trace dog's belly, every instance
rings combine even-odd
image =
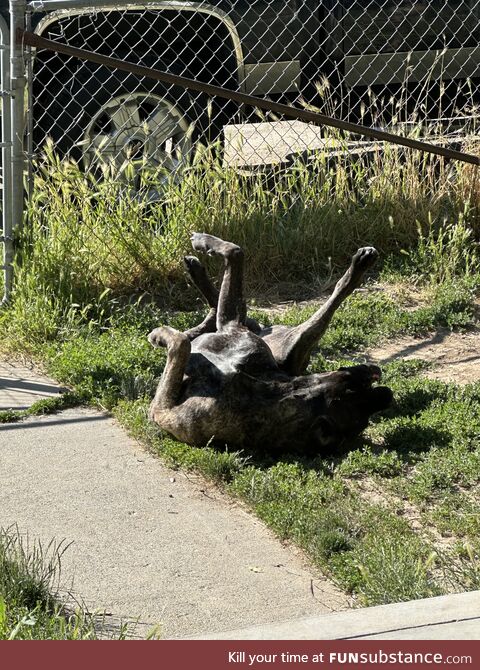
[[[243,328],[237,328],[231,332],[210,333],[201,336],[192,342],[192,349],[191,360],[187,369],[187,375],[192,370],[195,359],[202,357],[210,362],[213,367],[223,375],[229,376],[237,372],[245,372],[251,374],[260,373],[264,374],[278,369],[271,352],[267,345],[255,334]]]

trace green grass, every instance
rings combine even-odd
[[[480,195],[475,175],[461,164],[446,166],[440,161],[390,149],[369,163],[340,162],[336,171],[328,170],[321,155],[309,171],[300,163],[266,181],[264,176],[243,177],[198,155],[181,184],[169,184],[163,205],[147,206],[141,198],[124,198],[125,182],[108,180],[98,184],[70,163],[60,162],[51,153],[36,180],[34,195],[16,259],[17,282],[11,306],[0,315],[0,332],[4,348],[21,350],[41,359],[52,376],[74,389],[65,399],[34,406],[28,413],[0,413],[0,420],[13,421],[32,413],[60,410],[63,402],[93,402],[111,410],[128,431],[172,467],[199,472],[248,504],[279,536],[302,546],[314,563],[362,604],[371,605],[430,596],[453,590],[480,588],[478,509],[475,498],[480,477],[480,392],[478,383],[463,388],[425,378],[428,365],[421,361],[392,362],[384,368],[384,380],[395,391],[395,406],[372,421],[368,430],[347,453],[322,454],[315,458],[190,447],[163,434],[148,419],[148,405],[164,365],[165,353],[149,347],[145,335],[160,323],[184,330],[203,319],[204,310],[185,282],[180,257],[189,250],[189,232],[200,229],[241,243],[246,248],[247,294],[253,297],[273,284],[300,284],[310,292],[331,284],[358,245],[375,244],[384,258],[366,291],[355,292],[337,313],[310,365],[310,372],[333,369],[362,354],[363,348],[403,334],[420,335],[442,329],[467,329],[476,324],[475,300],[480,284],[478,244]],[[279,317],[257,307],[252,314],[264,323],[298,324],[312,313],[312,309],[291,308]],[[422,294],[422,303],[413,309],[405,289],[410,283]],[[21,617],[36,609],[36,602],[25,605]]]
[[[434,525],[443,536],[461,538],[478,545],[478,539],[480,535],[480,506],[477,496],[478,491],[474,488],[467,493],[460,490],[452,490],[442,493],[438,492],[436,499],[425,506],[425,513],[426,521]]]
[[[133,198],[128,190],[128,164],[121,179],[106,176],[100,183],[70,162],[59,160],[49,146],[35,174],[34,189],[27,214],[28,221],[17,242],[15,296],[8,320],[1,326],[6,344],[32,349],[34,344],[63,338],[86,323],[103,325],[110,314],[140,300],[150,300],[162,307],[181,309],[194,307],[196,298],[186,283],[181,260],[184,253],[190,252],[189,234],[197,229],[239,242],[246,251],[246,294],[253,295],[277,285],[300,284],[310,291],[332,273],[336,275],[357,248],[367,243],[377,247],[389,273],[398,274],[398,253],[404,251],[402,267],[418,280],[452,283],[460,274],[471,281],[479,273],[475,237],[479,230],[480,195],[474,173],[461,163],[445,166],[443,160],[389,147],[372,160],[353,163],[347,153],[334,168],[327,167],[325,154],[316,154],[308,167],[300,162],[269,177],[261,174],[245,177],[211,159],[209,152],[199,151],[179,183],[168,182],[163,203],[148,204],[141,192]],[[144,192],[156,175],[145,175]],[[213,272],[219,267],[214,262],[207,261]]]
[[[23,410],[0,410],[0,423],[13,423],[24,419],[31,416],[37,416],[51,414],[69,408],[77,406],[86,401],[86,397],[80,393],[67,391],[57,397],[42,399],[35,402],[28,408]]]
[[[99,623],[79,605],[75,610],[65,608],[56,597],[61,575],[61,559],[68,546],[62,542],[58,543],[52,542],[45,547],[37,541],[31,542],[20,534],[16,528],[0,529],[0,639],[15,640],[26,640],[53,639],[76,640],[97,639]],[[123,631],[119,637],[125,636]]]

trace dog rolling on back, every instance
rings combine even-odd
[[[214,287],[200,261],[195,257],[185,257],[185,263],[191,278],[210,306],[209,314],[200,325],[183,333],[168,327],[159,327],[150,333],[149,340],[154,347],[167,347],[167,362],[150,410],[150,418],[166,431],[182,441],[199,447],[211,442],[236,448],[283,450],[303,450],[313,453],[329,452],[358,436],[366,428],[371,415],[388,407],[393,399],[389,388],[375,385],[381,378],[380,368],[372,365],[357,365],[328,373],[305,375],[311,353],[326,330],[336,309],[361,282],[364,275],[377,259],[377,251],[370,247],[359,249],[328,300],[310,319],[296,327],[276,326],[262,329],[258,323],[246,317],[246,305],[243,295],[243,252],[240,247],[210,235],[196,233],[191,237],[194,251],[223,256],[225,268],[220,292]]]

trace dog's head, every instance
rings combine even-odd
[[[318,443],[324,447],[335,448],[354,439],[367,427],[370,417],[377,412],[385,410],[392,404],[393,398],[392,392],[388,387],[375,385],[381,380],[381,369],[374,365],[359,365],[341,369],[328,375],[323,401],[316,421],[315,432]]]

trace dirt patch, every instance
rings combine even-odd
[[[423,337],[406,336],[385,342],[378,346],[367,350],[354,358],[359,362],[370,362],[382,365],[400,359],[408,360],[421,359],[431,363],[431,368],[425,371],[426,376],[444,381],[465,384],[480,381],[480,327],[466,332],[452,332],[448,329],[439,329],[436,333]],[[373,284],[356,290],[363,293],[385,292],[389,295],[406,310],[414,310],[428,303],[428,296],[423,290],[399,284],[395,285]],[[329,297],[331,291],[321,290],[314,297],[305,299],[263,302],[260,301],[261,309],[271,316],[280,316],[294,306],[301,308],[317,307]],[[476,315],[480,318],[480,302],[476,301]]]
[[[372,505],[376,505],[392,511],[392,513],[406,520],[412,530],[427,542],[433,544],[437,550],[444,552],[454,546],[458,539],[454,535],[442,534],[426,517],[422,516],[421,510],[413,503],[405,497],[396,495],[393,491],[385,490],[381,485],[379,481],[367,476],[351,483],[353,489],[359,493],[362,499]]]
[[[381,346],[367,350],[364,357],[367,361],[377,363],[381,365],[399,359],[407,360],[418,359],[429,361],[432,365],[431,369],[424,371],[428,377],[448,382],[463,384],[472,383],[480,380],[480,327],[475,330],[463,333],[453,333],[447,329],[443,329],[434,334],[424,338],[405,337],[392,341],[384,342]]]

